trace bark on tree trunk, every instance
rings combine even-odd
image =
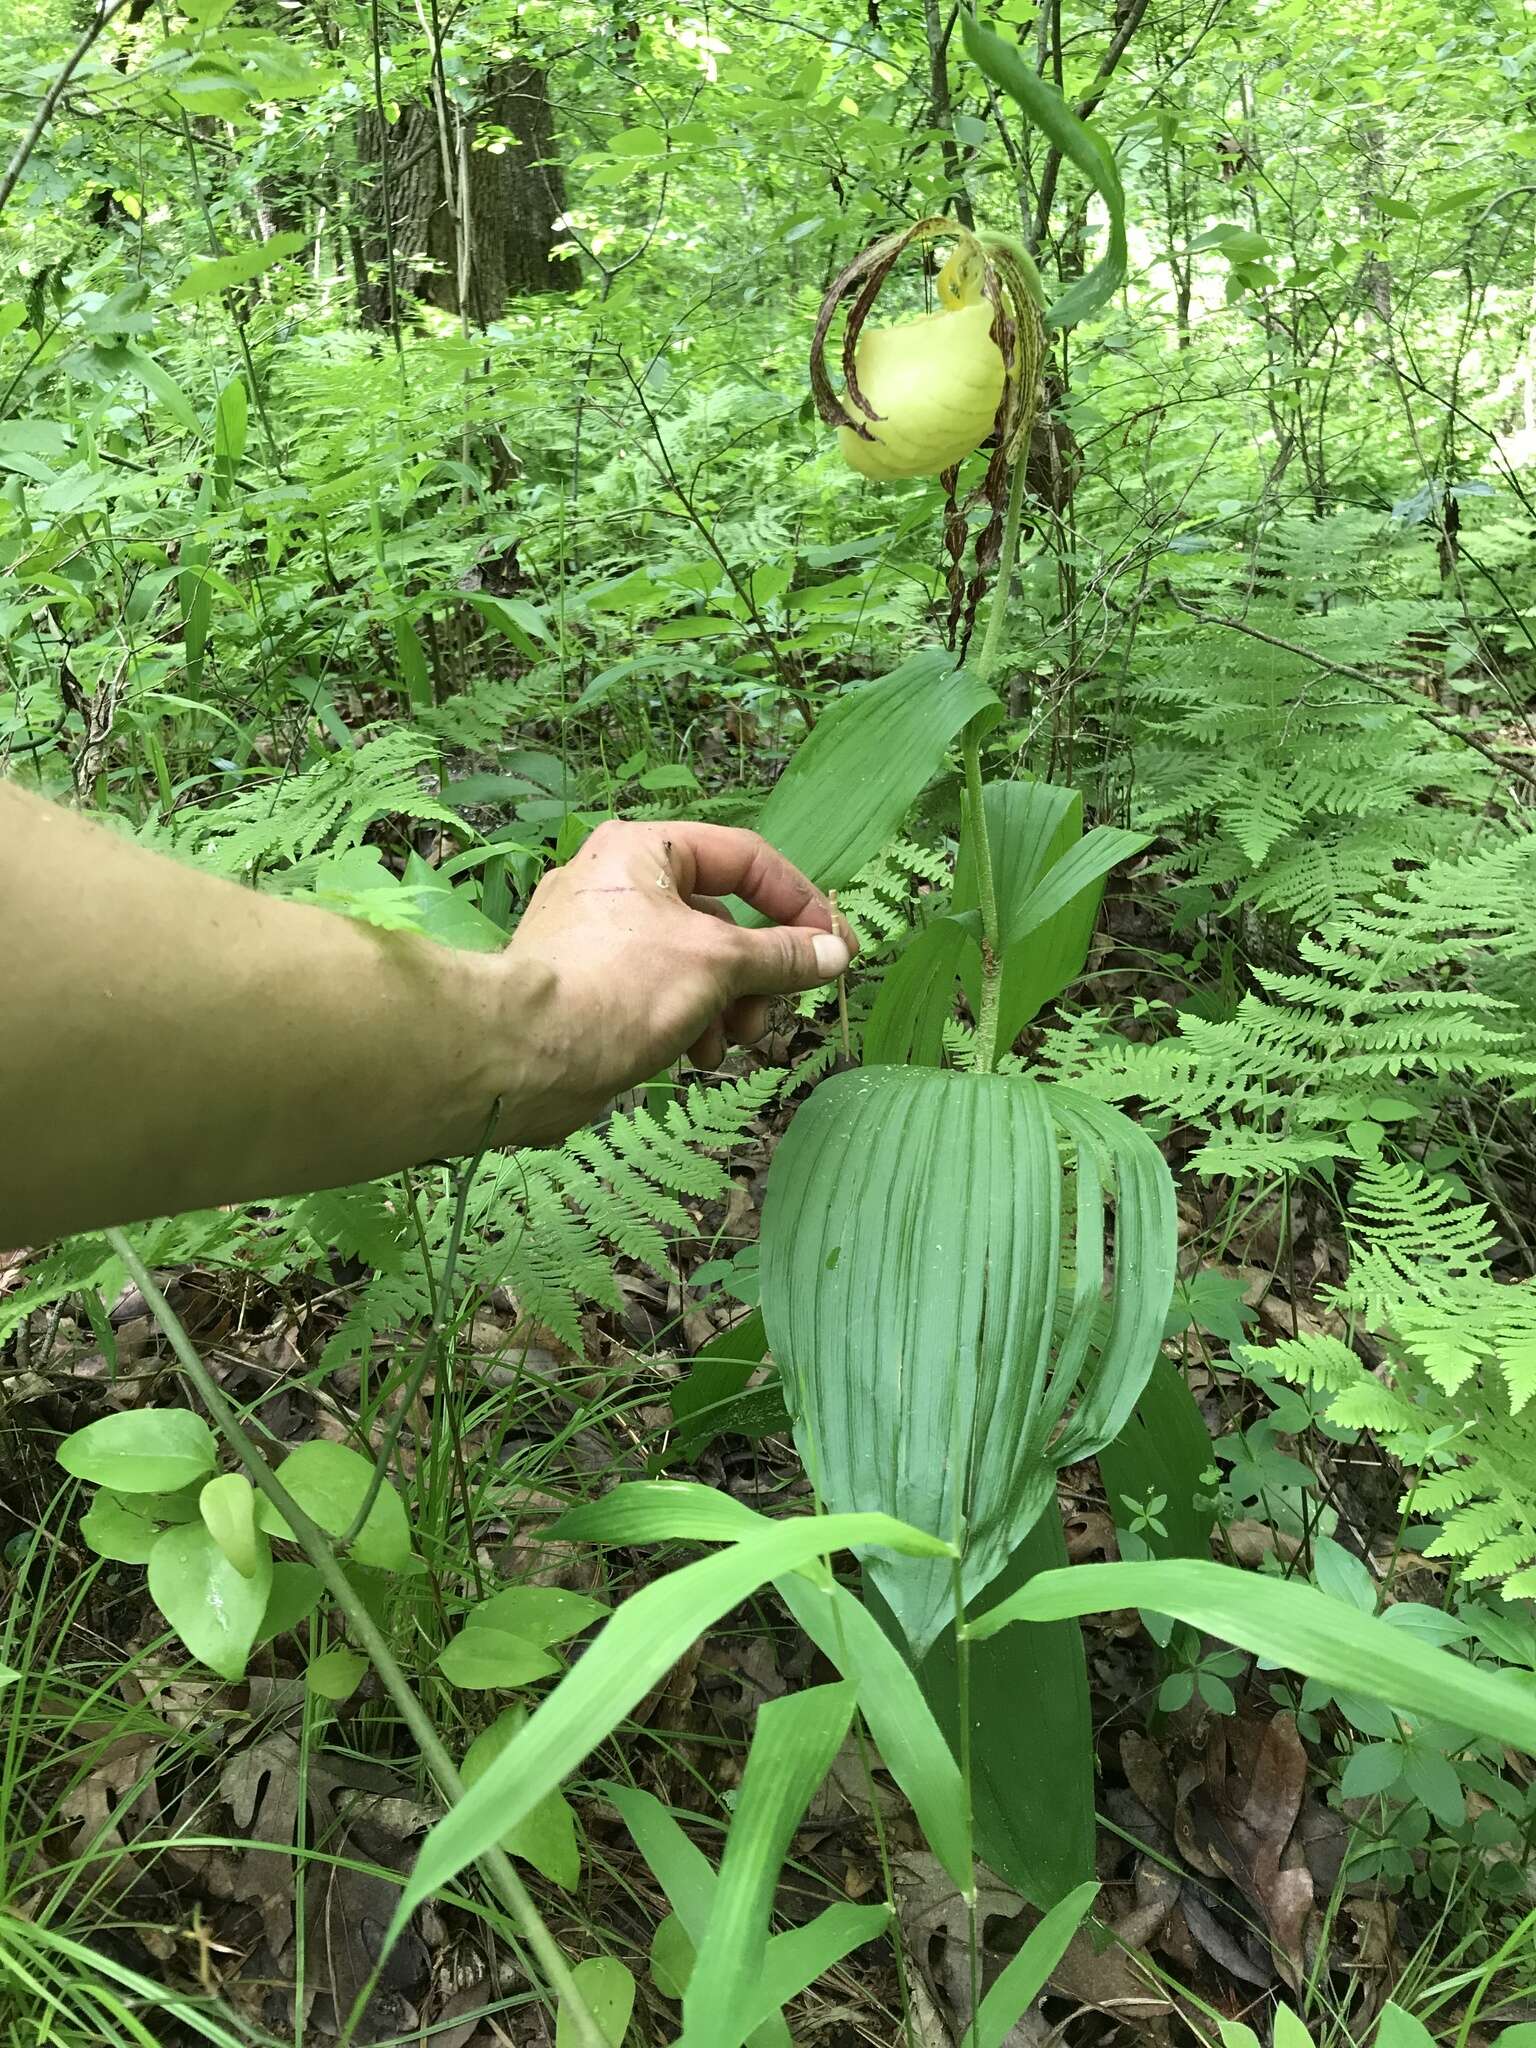
[[[385,129],[371,109],[358,120],[361,232],[366,280],[361,295],[361,315],[368,324],[389,324],[388,249],[392,244],[399,291],[483,325],[499,317],[513,295],[574,289],[580,278],[577,260],[553,254],[565,205],[562,174],[554,153],[553,121],[545,73],[519,61],[491,70],[464,140],[469,219],[467,304],[459,307],[457,222],[459,196],[455,148],[445,153],[437,109],[429,100],[403,105],[395,122]]]

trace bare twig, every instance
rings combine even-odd
[[[34,120],[22,138],[0,178],[0,212],[4,209],[70,80],[110,21],[129,4],[129,0],[113,0],[104,5],[98,0],[97,8],[54,82],[45,94]]]
[[[1176,608],[1204,624],[1232,630],[1308,662],[1330,673],[1356,682],[1417,713],[1438,730],[1478,753],[1500,772],[1536,788],[1536,771],[1502,754],[1452,720],[1432,711],[1411,689],[1407,695],[1382,678],[1354,666],[1334,662],[1301,645],[1263,631],[1239,619],[1207,613],[1191,605],[1170,591],[1168,595]]]

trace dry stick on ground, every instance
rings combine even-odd
[[[1353,680],[1418,713],[1439,731],[1477,752],[1500,772],[1536,788],[1536,771],[1502,754],[1454,722],[1429,709],[1411,688],[1405,693],[1383,679],[1354,666],[1334,662],[1301,645],[1260,630],[1239,619],[1207,613],[1168,592],[1175,607],[1200,623],[1234,631],[1304,660],[1326,672]]]
[[[34,120],[22,138],[0,178],[0,212],[5,208],[26,165],[74,73],[111,20],[129,4],[129,0],[111,0],[111,4],[98,6],[55,81],[45,94]]]
[[[251,1440],[143,1261],[120,1229],[110,1229],[104,1234],[163,1330],[184,1371],[253,1484],[277,1509],[345,1616],[354,1638],[372,1663],[448,1806],[457,1803],[466,1790],[452,1759],[414,1693],[383,1634],[350,1581],[328,1537],[291,1496]],[[608,2048],[606,2037],[582,1998],[565,1957],[506,1853],[497,1847],[478,1859],[487,1883],[510,1916],[574,2025],[579,2048]]]

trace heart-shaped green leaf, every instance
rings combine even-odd
[[[56,1455],[61,1467],[75,1477],[127,1494],[174,1491],[211,1473],[217,1461],[217,1445],[211,1429],[201,1417],[185,1409],[140,1409],[110,1414],[72,1434],[59,1445]]]
[[[266,1610],[271,1584],[272,1566],[269,1553],[263,1555],[255,1572],[248,1576],[236,1570],[200,1521],[165,1530],[158,1538],[148,1562],[148,1588],[155,1605],[194,1657],[228,1680],[238,1680],[244,1673],[249,1652]]]

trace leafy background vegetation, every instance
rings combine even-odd
[[[1536,1681],[1536,1313],[1532,1212],[1536,917],[1533,43],[1519,4],[1005,0],[992,25],[1114,148],[1130,236],[1121,289],[1053,347],[992,686],[1008,712],[981,740],[997,844],[1039,807],[1036,881],[1092,826],[1122,832],[1114,874],[1017,940],[1036,963],[999,1076],[1071,1090],[1079,1184],[1124,1111],[1173,1169],[1178,1280],[1135,1414],[1036,1447],[1031,1515],[989,1597],[1037,1619],[896,1651],[902,1585],[947,1583],[948,1555],[816,1577],[807,1510],[871,1510],[789,1440],[805,1398],[776,1243],[758,1244],[767,1169],[816,1083],[863,1058],[970,1072],[977,996],[892,1021],[945,928],[979,903],[952,718],[841,893],[867,944],[840,1002],[807,998],[721,1076],[664,1076],[567,1147],[0,1255],[4,1419],[0,2020],[14,2042],[403,2042],[867,2042],[1528,2042],[1536,2020],[1529,1690]],[[0,442],[0,763],[11,776],[215,872],[459,945],[497,945],[541,871],[608,815],[758,821],[786,762],[875,680],[943,641],[949,604],[941,485],[860,483],[813,412],[804,366],[823,290],[877,236],[938,213],[1023,239],[1055,299],[1097,260],[1114,210],[964,49],[948,7],[630,9],[395,0],[78,7],[8,0],[1,63]],[[235,1475],[234,1418],[349,1562],[353,1608]],[[1091,1581],[1092,1560],[1179,1573],[1214,1557],[1249,1574],[1248,1619],[1209,1607],[1201,1577]],[[407,1684],[490,1829],[449,1840],[439,1769],[385,1671]],[[1355,1654],[1298,1655],[1283,1591],[1312,1586]],[[1084,1209],[1052,1267],[1102,1320]],[[1120,1139],[1106,1211],[1126,1267],[1134,1148]],[[935,263],[912,251],[886,290],[910,312],[933,303]],[[933,1170],[959,1221],[975,1189],[936,1130]],[[849,1329],[847,1367],[880,1372],[879,1334]],[[209,1629],[210,1573],[249,1622]],[[609,1494],[664,1472],[710,1493]],[[1028,1186],[1047,1202],[1059,1161],[1042,1137]],[[1030,1594],[1071,1557],[1081,1599]],[[541,1713],[579,1680],[586,1719]],[[1081,1326],[1100,1366],[1125,1338]],[[845,1543],[918,1542],[862,1523]]]

